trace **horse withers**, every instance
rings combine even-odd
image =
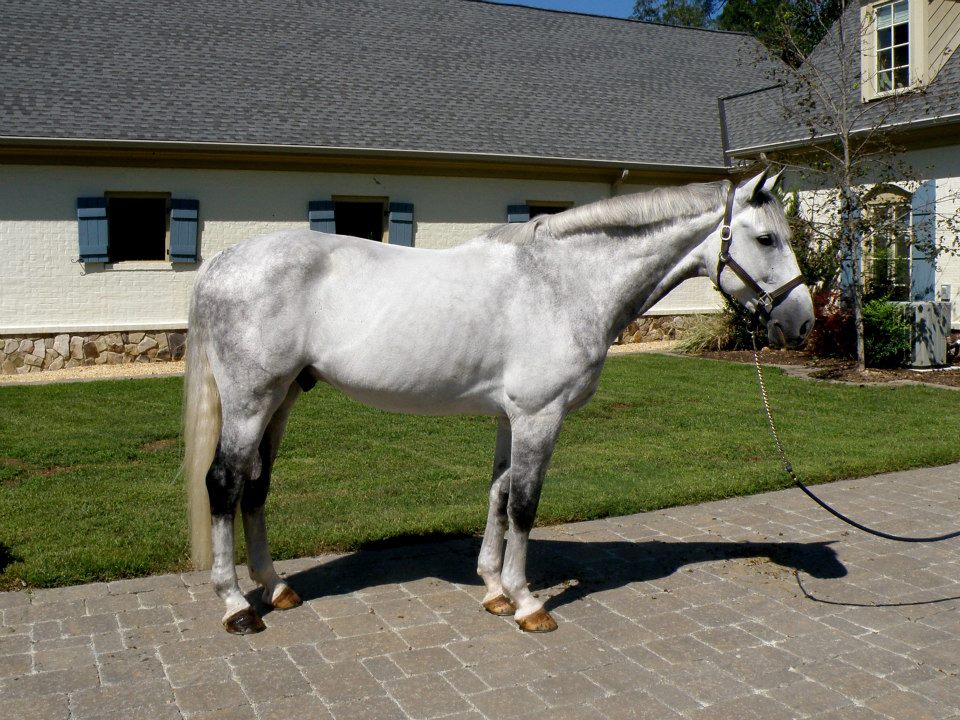
[[[512,615],[524,631],[550,631],[558,626],[527,587],[526,556],[545,471],[565,415],[586,403],[597,388],[607,349],[624,327],[688,277],[705,276],[766,323],[772,345],[798,346],[813,326],[813,308],[808,289],[800,282],[782,206],[771,191],[778,180],[762,173],[736,186],[727,181],[660,189],[605,200],[523,223],[499,226],[453,250],[412,249],[306,230],[277,233],[244,241],[214,256],[198,273],[191,304],[185,397],[185,468],[189,490],[193,562],[197,568],[211,567],[212,584],[225,605],[223,624],[230,633],[258,632],[265,626],[239,589],[234,562],[234,515],[240,505],[251,578],[263,588],[263,600],[279,610],[297,606],[301,599],[276,573],[268,550],[263,510],[272,468],[289,413],[305,381],[324,381],[363,403],[390,411],[424,414],[481,414],[499,417],[487,521],[477,569],[487,589],[482,606],[496,615]]]

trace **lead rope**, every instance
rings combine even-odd
[[[754,332],[750,332],[753,345],[754,362],[758,378],[761,397],[769,427],[784,470],[794,484],[819,505],[840,520],[864,532],[883,538],[900,542],[922,543],[942,541],[960,536],[960,531],[935,536],[923,537],[912,537],[895,535],[871,528],[859,523],[838,511],[814,494],[796,475],[792,465],[787,457],[773,418],[761,365]]]

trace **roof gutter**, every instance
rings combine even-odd
[[[734,155],[758,153],[765,151],[787,150],[810,146],[823,141],[827,141],[838,137],[837,133],[830,133],[811,138],[800,139],[729,149],[724,145],[725,159],[727,154]],[[948,125],[960,122],[960,112],[949,115],[924,119],[884,124],[876,128],[865,128],[853,131],[851,135],[858,135],[877,130],[902,130],[906,131],[919,130],[940,125]]]
[[[0,147],[71,148],[95,150],[157,150],[195,152],[262,152],[294,156],[343,156],[460,162],[493,162],[509,164],[561,166],[591,168],[609,168],[614,170],[657,171],[723,173],[727,167],[719,165],[689,165],[673,163],[651,163],[632,161],[565,157],[453,151],[428,151],[391,148],[374,148],[238,143],[190,142],[155,140],[138,140],[9,136],[0,136]]]

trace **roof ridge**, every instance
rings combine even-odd
[[[599,19],[632,24],[657,26],[680,30],[688,30],[718,34],[754,37],[750,33],[743,31],[726,30],[711,28],[704,28],[692,26],[674,25],[661,22],[594,14],[579,11],[537,7],[524,4],[522,0],[459,0],[462,2],[503,7],[511,7],[540,12],[564,15],[570,15],[588,18]]]

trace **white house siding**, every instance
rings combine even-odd
[[[937,259],[937,293],[939,298],[941,285],[949,284],[952,316],[951,324],[954,329],[960,329],[960,241],[956,232],[960,227],[960,146],[912,152],[906,158],[921,176],[936,180],[937,241],[941,251]],[[947,218],[953,218],[954,229],[950,228]]]
[[[0,335],[184,328],[196,265],[145,262],[110,265],[78,263],[77,197],[102,196],[105,191],[169,192],[174,197],[199,200],[201,257],[207,257],[245,238],[273,231],[307,227],[307,205],[310,200],[328,199],[331,195],[378,196],[415,204],[415,246],[439,249],[456,245],[505,220],[506,206],[534,200],[562,200],[579,205],[609,196],[609,185],[601,183],[381,175],[221,170],[63,167],[0,165],[0,276]],[[703,282],[689,281],[654,308],[653,314],[681,314],[716,308],[716,294]]]
[[[936,299],[941,300],[951,300],[952,324],[953,329],[960,329],[960,242],[956,230],[960,229],[960,145],[907,152],[899,159],[907,167],[912,168],[916,180],[934,180],[936,189],[937,242],[941,251],[936,261]],[[823,197],[817,198],[815,191],[801,191],[801,201],[806,201],[806,212],[812,214],[812,208],[818,208],[826,216],[825,207],[827,203]],[[941,297],[942,285],[950,285],[950,298]],[[916,182],[905,183],[901,186],[908,191],[916,190]],[[833,193],[828,193],[825,197],[831,197]]]

